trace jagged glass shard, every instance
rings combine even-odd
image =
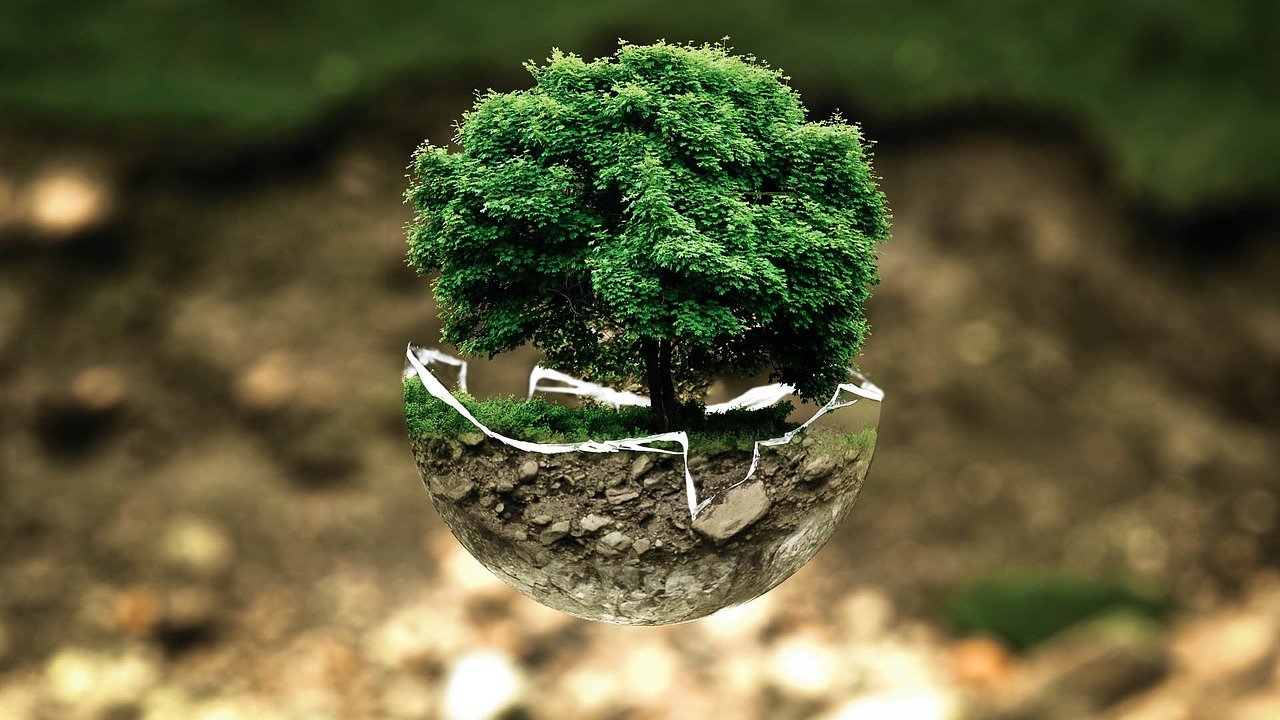
[[[659,625],[691,620],[762,595],[807,563],[825,543],[856,500],[870,468],[883,391],[853,371],[829,401],[786,435],[756,440],[750,452],[690,455],[688,434],[682,432],[571,443],[537,443],[504,436],[483,425],[449,391],[436,374],[438,367],[455,369],[460,387],[465,387],[467,363],[438,351],[410,346],[406,353],[405,380],[416,379],[431,396],[445,403],[476,429],[458,439],[410,437],[418,467],[431,499],[448,527],[468,551],[507,584],[545,605],[587,619],[631,625]],[[587,397],[617,407],[649,404],[647,399],[536,366],[529,371],[529,394]],[[768,384],[707,407],[708,412],[765,407],[792,397],[790,386]]]

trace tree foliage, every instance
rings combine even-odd
[[[524,91],[484,94],[459,126],[457,152],[426,144],[414,156],[414,182],[407,195],[418,214],[409,231],[409,260],[420,272],[441,271],[434,289],[442,310],[445,338],[467,353],[493,355],[532,342],[554,367],[602,380],[646,378],[656,405],[674,402],[670,378],[696,379],[723,372],[752,373],[767,369],[806,399],[825,399],[842,379],[868,332],[863,304],[876,281],[876,245],[890,233],[885,199],[875,184],[860,130],[838,119],[806,123],[804,106],[779,71],[716,46],[622,45],[614,57],[590,61],[556,51],[544,65],[526,64],[536,84]]]

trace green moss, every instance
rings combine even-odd
[[[461,392],[453,395],[481,422],[494,431],[509,437],[535,442],[579,442],[589,440],[613,440],[650,435],[651,414],[648,408],[636,407],[618,410],[601,406],[571,408],[551,403],[542,398],[527,400],[512,397],[478,400]],[[686,429],[689,433],[691,449],[701,453],[712,453],[728,450],[749,450],[755,440],[779,436],[796,427],[785,419],[794,407],[787,401],[759,410],[735,410],[720,414],[704,414],[697,405],[685,405]],[[404,383],[406,421],[410,437],[452,438],[475,431],[475,427],[446,403],[428,394],[420,382],[411,378]]]
[[[877,431],[874,426],[864,426],[854,433],[835,435],[836,440],[841,443],[854,448],[860,457],[867,457],[874,453],[877,437]]]
[[[1071,627],[1096,618],[1120,613],[1139,616],[1155,621],[1163,621],[1172,606],[1167,595],[1127,583],[1053,571],[1027,571],[1019,573],[978,580],[961,587],[950,599],[948,613],[952,627],[958,634],[983,633],[999,638],[1015,649],[1026,650]]]

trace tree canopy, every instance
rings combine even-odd
[[[766,369],[807,399],[825,399],[844,378],[868,331],[863,304],[877,280],[876,245],[890,234],[886,201],[876,185],[860,129],[839,119],[806,123],[805,109],[781,72],[717,46],[658,45],[622,45],[614,56],[590,61],[555,51],[545,64],[526,64],[535,84],[527,90],[483,94],[458,127],[459,152],[425,143],[415,155],[409,199],[417,213],[408,234],[409,260],[420,272],[441,271],[435,285],[447,339],[466,353],[492,355],[532,342],[555,368],[602,380],[646,379],[660,425],[670,425],[675,405],[672,377],[697,380],[718,373],[755,373]]]

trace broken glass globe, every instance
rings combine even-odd
[[[571,442],[536,442],[504,435],[485,425],[449,387],[468,392],[468,363],[438,350],[410,346],[406,353],[406,410],[417,467],[436,510],[459,542],[479,561],[512,588],[552,608],[586,619],[629,625],[660,625],[692,620],[760,596],[804,566],[827,541],[857,499],[871,465],[883,391],[854,371],[823,407],[802,406],[785,385],[764,385],[736,393],[721,382],[710,393],[733,396],[706,406],[707,413],[767,407],[784,399],[794,401],[796,427],[775,437],[763,437],[732,447],[699,446],[684,432]],[[528,378],[527,395],[561,402],[585,399],[617,409],[647,404],[646,398],[591,383],[535,365],[518,374]],[[491,382],[484,395],[499,393]]]

